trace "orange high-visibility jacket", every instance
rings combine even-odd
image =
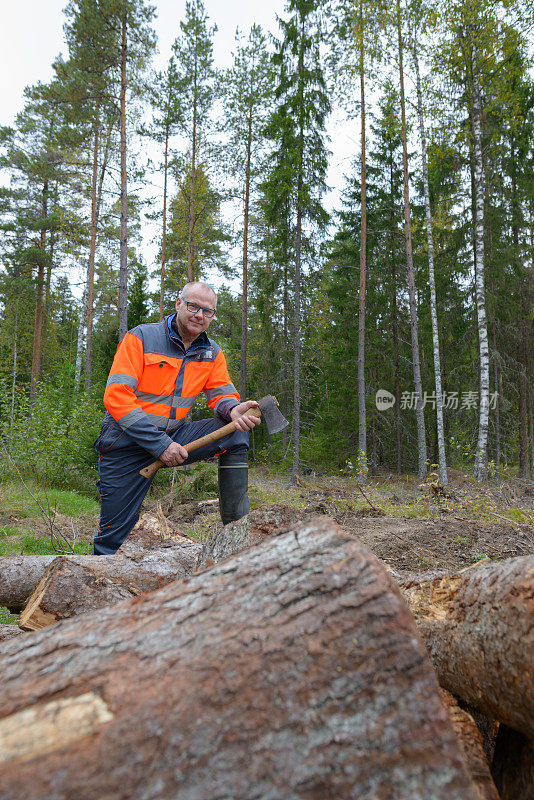
[[[168,434],[180,426],[198,394],[203,391],[210,407],[221,419],[228,422],[230,409],[239,403],[239,395],[229,377],[224,356],[217,344],[203,332],[186,351],[181,339],[172,325],[174,314],[162,322],[143,324],[128,332],[118,346],[104,394],[104,402],[107,412],[103,425],[127,432],[138,444],[157,457],[169,446],[172,440]],[[111,436],[104,437],[109,441]]]

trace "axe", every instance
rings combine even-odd
[[[279,410],[276,398],[271,395],[266,395],[258,401],[259,408],[253,407],[245,413],[249,416],[254,416],[258,418],[263,418],[269,435],[282,431],[289,424]],[[236,424],[234,421],[198,439],[192,441],[183,446],[189,453],[205,445],[213,442],[229,434],[233,433],[236,429]],[[140,470],[140,474],[147,478],[152,477],[158,469],[165,465],[159,459]]]

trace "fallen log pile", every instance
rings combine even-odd
[[[21,799],[51,797],[52,780],[56,798],[136,796],[141,786],[148,796],[208,799],[215,797],[316,797],[475,798],[479,800],[532,800],[534,796],[534,625],[534,556],[492,563],[462,573],[401,580],[398,586],[367,550],[328,519],[279,506],[258,510],[226,527],[203,547],[182,535],[159,514],[145,515],[116,557],[65,557],[49,559],[20,618],[26,629],[49,628],[0,643],[0,764],[0,797]],[[493,732],[483,738],[467,708]],[[0,605],[9,593],[7,580],[0,579]],[[414,630],[414,622],[423,638],[433,669]],[[62,651],[57,668],[52,665],[57,647]],[[123,787],[126,762],[132,773]],[[434,675],[445,690],[440,697]]]
[[[329,520],[319,518],[240,553],[203,572],[148,595],[66,621],[26,636],[4,645],[1,658],[0,750],[3,754],[0,787],[2,800],[49,798],[187,797],[191,800],[215,798],[395,797],[401,800],[466,800],[474,795],[434,675],[408,611],[376,558]]]
[[[202,546],[174,529],[161,536],[160,522],[155,514],[145,514],[132,534],[115,556],[98,558],[88,555],[66,555],[62,557],[69,562],[91,571],[97,578],[106,579],[120,586],[133,587],[134,592],[155,590],[173,581],[187,576],[193,571]],[[58,556],[52,555],[23,556],[13,557],[0,557],[0,606],[4,606],[14,613],[22,610],[30,597],[44,577],[47,569]]]

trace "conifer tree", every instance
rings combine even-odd
[[[286,8],[288,19],[279,21],[284,38],[277,43],[274,62],[279,71],[275,94],[277,106],[268,124],[267,135],[273,140],[273,151],[268,179],[265,183],[267,219],[273,226],[281,225],[288,252],[290,246],[288,234],[293,241],[294,263],[293,298],[293,422],[292,426],[293,450],[291,481],[296,482],[298,478],[300,457],[301,367],[301,287],[303,266],[309,258],[312,229],[311,225],[324,226],[327,216],[320,201],[325,185],[327,154],[324,142],[324,125],[330,106],[320,57],[321,27],[321,4],[316,0],[288,0]]]
[[[149,129],[142,129],[142,133],[149,139],[153,139],[163,146],[163,187],[162,220],[160,283],[160,321],[164,316],[164,306],[165,268],[167,256],[167,215],[168,179],[170,156],[170,141],[183,123],[182,83],[179,78],[174,57],[169,59],[166,70],[156,73],[151,89],[151,100],[153,111],[152,123]]]
[[[208,27],[208,17],[202,0],[187,0],[185,21],[180,21],[181,36],[175,40],[173,47],[181,88],[183,108],[183,121],[182,132],[189,143],[190,163],[187,267],[188,281],[193,280],[195,256],[194,249],[194,230],[196,215],[196,190],[199,149],[209,130],[209,114],[214,98],[214,86],[215,72],[213,64],[213,46],[212,41],[217,26]]]
[[[241,357],[240,378],[241,399],[245,399],[247,395],[247,346],[248,324],[248,255],[250,206],[256,192],[261,162],[264,124],[272,96],[272,67],[265,36],[260,27],[253,25],[245,43],[237,31],[233,64],[223,76],[225,119],[224,129],[230,137],[224,146],[225,157],[237,187],[238,195],[243,204]]]

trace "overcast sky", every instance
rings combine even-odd
[[[23,91],[26,86],[48,81],[52,76],[51,64],[60,52],[67,56],[63,35],[63,26],[65,19],[63,12],[68,0],[0,0],[0,71],[1,101],[0,124],[12,124],[16,113],[23,107]],[[216,23],[218,29],[214,43],[214,56],[218,67],[230,64],[236,26],[246,32],[254,22],[276,34],[278,30],[276,15],[284,13],[284,0],[263,0],[259,2],[248,0],[204,0],[211,24]],[[185,17],[185,0],[155,0],[157,15],[154,25],[158,37],[159,53],[155,60],[155,65],[164,66],[168,60],[172,43],[179,33],[179,21]]]
[[[67,49],[63,38],[64,10],[68,0],[0,0],[0,86],[1,92],[0,125],[13,125],[17,113],[24,107],[24,87],[51,80],[52,76],[51,64],[60,53],[67,57]],[[214,60],[218,67],[230,65],[237,25],[246,34],[253,23],[259,24],[264,30],[279,35],[277,15],[284,16],[285,0],[204,0],[210,23],[216,24],[218,29],[214,39]],[[334,190],[327,199],[327,206],[331,208],[339,206],[339,194],[343,187],[343,177],[350,168],[350,161],[358,146],[357,125],[338,127],[335,120],[330,120],[329,130],[332,140],[330,147],[333,152],[328,179],[329,184]],[[170,56],[172,43],[180,32],[179,21],[185,17],[185,0],[153,0],[158,13],[153,24],[158,38],[158,52],[153,61],[154,67],[164,68]],[[145,255],[149,263],[153,257],[150,247]]]

